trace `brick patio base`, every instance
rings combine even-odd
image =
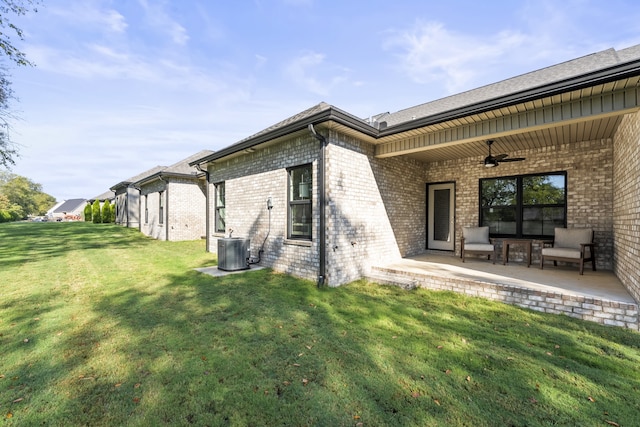
[[[561,314],[578,319],[595,322],[605,325],[622,327],[634,330],[639,330],[638,314],[638,305],[598,298],[566,294],[550,291],[543,291],[510,285],[492,283],[480,280],[460,278],[440,277],[426,272],[420,273],[401,271],[389,268],[379,267],[374,267],[366,279],[376,283],[400,286],[405,289],[420,287],[432,290],[451,291],[471,296],[485,298],[518,306],[536,311],[554,314]]]

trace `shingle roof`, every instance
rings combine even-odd
[[[195,166],[191,166],[190,163],[194,161],[210,155],[215,152],[211,150],[202,150],[170,166],[157,171],[154,173],[146,175],[133,183],[140,185],[166,176],[191,176],[196,177],[202,173]]]
[[[69,199],[64,202],[53,211],[53,213],[65,213],[77,211],[80,207],[84,208],[84,204],[86,203],[86,199]]]
[[[121,187],[125,187],[133,183],[137,182],[158,172],[166,169],[166,166],[156,166],[148,170],[130,178],[119,183],[109,189],[114,190]]]
[[[192,174],[194,175],[198,173],[197,169],[196,169],[188,164],[193,161],[207,156],[214,152],[211,150],[201,150],[201,151],[190,156],[168,167],[159,173],[185,174]]]
[[[419,118],[430,116],[499,97],[553,83],[626,62],[640,58],[640,45],[617,51],[612,48],[558,64],[464,92],[391,113],[379,115],[378,121],[386,121],[388,126],[392,126]]]
[[[115,194],[114,191],[110,190],[107,191],[101,194],[90,199],[89,200],[89,201],[93,201],[98,200],[100,201],[109,199],[110,200],[115,198]]]
[[[426,122],[448,120],[457,115],[466,115],[483,108],[487,110],[528,99],[569,90],[577,85],[589,84],[620,78],[618,72],[637,73],[637,63],[640,59],[640,45],[617,51],[613,48],[605,50],[461,93],[415,106],[392,113],[383,113],[365,120],[354,116],[329,104],[322,102],[210,155],[192,161],[191,164],[204,163],[225,157],[259,144],[300,130],[307,125],[333,120],[375,138],[409,130],[414,127],[425,126]],[[372,119],[379,123],[373,127],[368,122]],[[384,131],[381,122],[387,122]]]

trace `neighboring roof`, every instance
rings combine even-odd
[[[53,213],[63,213],[74,212],[80,209],[83,209],[86,203],[86,199],[70,199],[65,201],[54,210]]]
[[[59,207],[66,202],[64,201],[59,201],[61,202],[56,202],[56,204],[51,208],[47,211],[47,215],[52,215],[57,209]]]
[[[208,156],[214,152],[210,150],[202,150],[170,166],[156,172],[150,175],[148,175],[139,180],[134,182],[134,184],[139,185],[165,177],[178,177],[197,178],[204,175],[204,172],[200,171],[196,167],[189,164],[190,162]]]
[[[145,176],[139,180],[133,182],[134,184],[139,185],[158,179],[161,177],[191,177],[196,178],[205,174],[190,164],[190,162],[210,155],[215,152],[211,150],[202,150],[170,166],[149,175]]]
[[[373,126],[369,124],[369,120],[363,120],[335,107],[323,102],[297,114],[236,143],[212,154],[190,162],[191,166],[217,160],[280,137],[302,130],[308,126],[330,121],[347,127],[370,137],[377,139],[426,126],[550,96],[640,75],[640,45],[617,51],[612,48],[465,92],[409,108],[393,113],[383,113],[371,118]]]
[[[114,191],[119,188],[128,186],[143,179],[144,178],[152,175],[166,168],[166,166],[156,166],[148,170],[130,178],[119,183],[110,188],[110,190]]]
[[[113,190],[108,190],[108,191],[101,194],[90,199],[87,201],[92,202],[96,200],[102,201],[106,200],[110,200],[115,198],[115,194]]]

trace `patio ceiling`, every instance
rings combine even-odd
[[[483,157],[487,155],[486,139],[494,140],[493,152],[514,154],[520,151],[574,142],[612,138],[623,116],[640,108],[640,77],[626,79],[497,109],[413,129],[381,138],[377,142],[376,157],[408,156],[423,162],[430,162],[472,157]]]

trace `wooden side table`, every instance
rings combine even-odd
[[[509,254],[509,249],[510,245],[521,245],[524,247],[527,259],[527,268],[529,268],[531,264],[532,240],[528,239],[502,239],[502,250],[503,266],[508,262]]]

